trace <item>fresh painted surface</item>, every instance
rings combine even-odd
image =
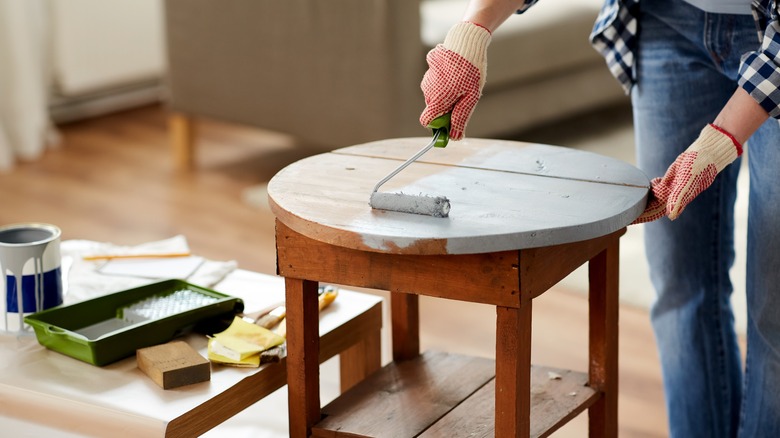
[[[272,209],[283,222],[298,232],[328,243],[364,250],[402,254],[451,254],[480,253],[554,245],[598,237],[625,227],[643,211],[649,182],[643,173],[627,163],[607,157],[566,148],[497,140],[464,140],[455,146],[435,152],[414,163],[388,183],[387,190],[408,193],[435,193],[448,197],[453,205],[448,219],[444,219],[395,212],[375,211],[368,206],[368,197],[379,175],[384,175],[412,153],[423,140],[412,138],[379,141],[315,156],[298,161],[279,172],[269,183],[268,190]]]

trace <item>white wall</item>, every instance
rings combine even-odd
[[[161,0],[49,0],[52,26],[52,38],[51,55],[54,78],[54,93],[61,96],[75,96],[161,78],[164,68],[164,56],[162,8]]]

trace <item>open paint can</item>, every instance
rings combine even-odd
[[[25,330],[23,321],[24,315],[41,311],[61,304],[63,300],[61,269],[60,240],[61,232],[57,226],[41,223],[21,223],[0,227],[0,267],[2,274],[2,303],[4,331],[17,332]]]

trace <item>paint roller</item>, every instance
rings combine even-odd
[[[443,148],[447,146],[449,140],[450,114],[448,113],[435,119],[427,126],[433,130],[433,138],[430,143],[378,182],[370,195],[369,204],[373,209],[392,211],[433,216],[444,218],[448,216],[450,209],[450,202],[445,196],[413,195],[401,193],[389,193],[377,192],[381,186],[423,155],[433,147]]]

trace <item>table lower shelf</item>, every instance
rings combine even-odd
[[[495,364],[494,360],[437,352],[426,352],[415,359],[389,364],[323,408],[323,418],[312,430],[312,436],[324,438],[349,437],[494,437],[495,387]],[[594,403],[601,395],[587,385],[588,374],[546,367],[532,366],[531,377],[531,437],[545,437]]]

